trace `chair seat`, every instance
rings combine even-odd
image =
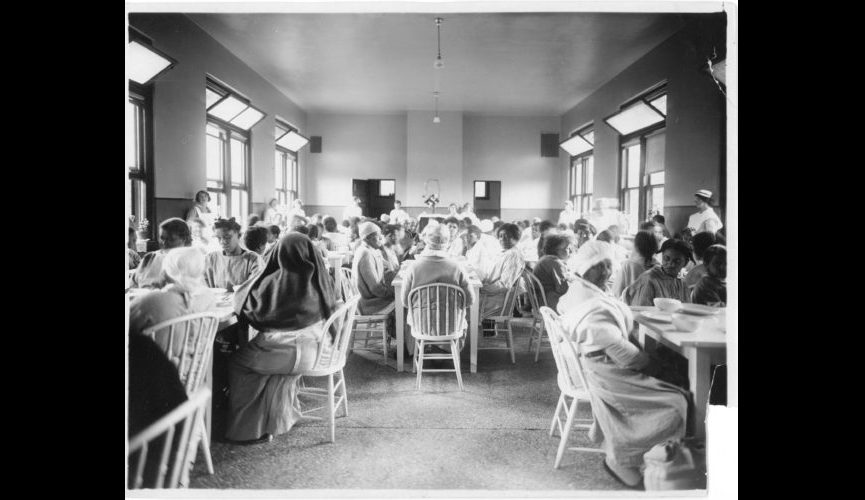
[[[355,322],[363,322],[384,321],[388,319],[388,315],[356,315],[355,318]]]
[[[461,332],[447,335],[427,335],[419,333],[411,332],[411,335],[416,339],[420,340],[424,340],[427,344],[434,343],[443,343],[447,344],[452,340],[456,340],[464,336],[465,332]]]

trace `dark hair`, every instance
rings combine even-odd
[[[318,240],[324,227],[319,224],[313,224],[308,226],[304,226],[308,229],[307,237],[308,236],[310,240]]]
[[[601,231],[596,237],[596,240],[611,243],[613,242],[613,237],[612,233],[608,230],[603,230],[605,231]]]
[[[133,235],[136,234],[136,230],[132,227],[128,227],[128,233],[129,235]]]
[[[267,243],[268,228],[260,226],[254,226],[247,229],[244,235],[244,246],[249,250],[257,252],[261,247]]]
[[[468,227],[468,226],[472,225],[473,221],[470,217],[464,217],[461,221],[462,225],[464,225],[464,227]]]
[[[695,193],[695,197],[703,201],[711,206],[712,200],[713,199],[709,198],[696,194]]]
[[[389,236],[389,235],[397,233],[401,228],[402,230],[402,226],[397,224],[388,224],[383,227],[383,236]]]
[[[268,206],[270,206],[273,202],[277,202],[279,201],[275,198],[273,198],[268,202]]]
[[[459,208],[459,207],[456,203],[452,203],[450,204],[449,204],[448,208],[453,207]]]
[[[184,241],[185,246],[190,246],[192,242],[191,230],[188,224],[182,219],[176,217],[174,218],[170,218],[164,221],[159,225],[160,229],[178,237]]]
[[[652,217],[652,220],[659,223],[660,224],[665,225],[665,218],[663,215],[657,214]]]
[[[682,254],[687,260],[694,261],[692,249],[690,245],[686,242],[682,240],[678,239],[667,239],[662,245],[659,251],[661,253],[665,252],[666,250],[671,249]]]
[[[519,240],[520,236],[520,231],[518,227],[514,224],[510,223],[504,223],[497,229],[496,234],[498,237],[503,231],[507,237],[514,240]]]
[[[693,248],[693,252],[695,257],[702,260],[704,259],[704,254],[706,250],[717,242],[717,239],[713,233],[709,232],[702,232],[693,236],[690,242]]]
[[[567,235],[559,234],[551,234],[544,237],[543,255],[554,255],[558,254],[558,250],[563,246],[569,246],[571,241]]]
[[[634,248],[644,260],[646,262],[651,262],[653,259],[653,255],[658,252],[658,244],[657,240],[651,232],[643,230],[637,232],[634,238]]]
[[[240,234],[241,226],[236,222],[234,217],[228,219],[217,219],[214,224],[214,230],[219,229],[232,230]]]
[[[501,220],[498,220],[493,223],[494,232],[497,234],[498,233],[498,229],[502,227],[505,223]]]
[[[259,222],[261,220],[259,216],[256,214],[250,214],[247,220],[247,227],[252,226]],[[232,220],[234,220],[233,217]]]
[[[310,231],[308,226],[302,225],[301,225],[294,228],[293,231],[299,233],[303,234],[308,236]]]
[[[396,199],[394,201],[395,204],[400,204],[401,206],[402,202],[400,200]]]
[[[470,234],[481,235],[482,233],[481,229],[478,226],[474,225],[469,225],[467,228],[467,233],[465,234]]]
[[[278,238],[281,232],[279,226],[275,225],[270,225],[269,228],[268,228],[271,234]]]
[[[210,196],[207,190],[201,190],[197,192],[194,199],[195,202],[198,202],[201,195],[203,194],[207,196],[209,202],[210,200]]]
[[[539,229],[540,233],[544,233],[546,231],[552,228],[555,228],[556,226],[555,224],[548,220],[542,220],[539,225]]]
[[[456,217],[448,217],[441,223],[446,225],[452,223],[458,226],[459,226],[460,222]]]
[[[323,225],[326,231],[331,233],[337,231],[337,222],[335,218],[331,216],[326,216],[323,220]]]
[[[723,245],[714,244],[707,248],[704,254],[704,262],[708,275],[722,279],[726,279],[726,247]]]

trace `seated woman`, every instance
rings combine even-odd
[[[570,249],[571,239],[564,235],[556,234],[546,236],[545,241],[544,255],[539,261],[533,272],[540,282],[544,290],[547,306],[555,310],[558,304],[560,297],[568,291],[569,284],[575,277],[567,268],[566,261],[570,255]]]
[[[706,267],[706,274],[698,281],[693,290],[691,297],[693,303],[721,307],[726,307],[726,247],[722,245],[712,245],[706,251],[704,255],[704,263]],[[703,233],[699,233],[694,237],[709,233]]]
[[[448,217],[441,223],[449,230],[449,242],[446,250],[451,257],[459,257],[464,255],[464,248],[463,241],[458,235],[460,228],[460,221],[455,217]]]
[[[280,236],[281,230],[279,226],[275,225],[269,225],[268,228],[267,242],[265,248],[265,253],[275,246]]]
[[[695,234],[690,243],[692,246],[696,265],[689,269],[686,267],[685,283],[690,293],[694,287],[706,273],[706,268],[704,260],[704,254],[707,249],[716,243],[716,238],[713,232],[703,232]]]
[[[325,264],[307,236],[297,233],[289,233],[282,238],[268,257],[263,269],[236,292],[235,303],[239,321],[257,329],[259,333],[231,357],[229,363],[229,382],[230,386],[227,439],[242,444],[251,444],[269,441],[273,436],[288,432],[301,416],[296,405],[297,383],[303,370],[310,370],[320,343],[332,344],[336,330],[322,331],[323,324],[335,309],[333,281],[325,269]]]
[[[624,290],[632,284],[641,274],[657,265],[654,256],[658,251],[658,246],[657,241],[653,234],[647,231],[638,231],[634,238],[634,248],[628,260],[624,261],[614,274],[611,292],[614,297],[621,297]]]
[[[450,284],[461,288],[465,296],[465,302],[466,310],[476,300],[468,283],[468,278],[457,261],[447,251],[450,232],[444,224],[430,224],[425,227],[422,236],[426,244],[424,250],[418,255],[414,264],[409,269],[404,279],[402,290],[402,301],[408,307],[408,300],[409,292],[414,288],[435,283]],[[413,355],[414,347],[414,342],[405,342],[409,357]],[[410,310],[407,316],[407,324],[413,327],[413,315]],[[440,320],[443,325],[447,320],[442,307]],[[456,313],[452,309],[450,318]],[[464,319],[463,328],[468,327]]]
[[[327,262],[327,250],[326,243],[322,240],[321,236],[323,232],[323,226],[320,224],[312,224],[308,226],[307,225],[308,231],[307,235],[325,262]]]
[[[520,231],[516,225],[507,223],[500,226],[496,233],[500,244],[504,251],[495,257],[495,260],[490,268],[489,273],[482,282],[483,284],[480,290],[480,301],[481,319],[500,314],[507,293],[517,281],[525,267],[525,260],[516,245],[520,237]]]
[[[268,227],[262,226],[254,226],[248,228],[244,234],[244,246],[250,251],[260,255],[264,254],[268,240],[268,236],[270,233]]]
[[[206,266],[205,279],[208,287],[225,288],[232,292],[235,287],[248,280],[260,267],[260,257],[256,253],[243,249],[239,244],[240,226],[233,218],[230,219],[218,219],[214,225],[216,239],[223,249],[209,253],[206,258]]]
[[[630,291],[624,299],[631,306],[654,306],[654,298],[666,298],[675,299],[685,302],[690,302],[690,296],[683,279],[679,278],[679,273],[688,261],[693,261],[690,245],[681,240],[669,239],[661,246],[662,262],[661,266],[657,266],[641,274],[629,289]]]
[[[161,288],[166,282],[162,264],[164,257],[169,250],[182,247],[188,247],[192,245],[192,238],[189,225],[183,220],[179,218],[171,218],[161,223],[159,237],[161,249],[145,254],[132,278],[132,286],[140,288]]]
[[[381,250],[383,237],[380,228],[372,222],[366,222],[361,225],[359,230],[361,243],[355,252],[352,264],[352,274],[357,284],[361,297],[358,308],[361,315],[391,314],[394,310],[394,288],[390,285],[397,272],[386,270]]]
[[[604,466],[613,477],[630,487],[636,487],[642,479],[643,454],[660,442],[685,437],[688,421],[690,398],[686,391],[655,376],[663,368],[658,362],[627,340],[633,317],[629,308],[619,301],[604,294],[598,286],[606,282],[611,264],[608,258],[599,255],[581,262],[583,280],[589,286],[573,287],[559,302],[562,326],[569,340],[578,344],[592,405],[594,420],[588,436],[596,443],[601,443],[606,454]]]

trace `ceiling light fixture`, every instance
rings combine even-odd
[[[441,54],[441,38],[440,27],[443,20],[444,19],[436,17],[435,22],[437,28],[438,50],[438,54],[434,63],[434,68],[439,69],[443,68],[444,65]]]
[[[437,124],[441,122],[438,112],[438,104],[439,92],[435,91],[437,92],[434,92],[435,106],[435,115],[433,119],[433,123]]]

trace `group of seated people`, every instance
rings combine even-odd
[[[628,306],[653,305],[653,299],[662,297],[718,306],[726,306],[726,250],[722,233],[684,231],[673,239],[658,220],[649,221],[634,235],[632,245],[626,245],[616,225],[598,232],[586,219],[557,225],[545,220],[507,222],[448,216],[440,223],[429,221],[419,235],[417,220],[401,214],[398,204],[386,221],[353,217],[340,225],[332,215],[298,216],[289,231],[253,219],[244,230],[234,219],[215,221],[213,232],[222,249],[206,253],[193,243],[189,224],[178,217],[160,224],[160,250],[143,255],[134,273],[132,286],[155,289],[130,305],[130,334],[134,334],[167,318],[210,309],[214,300],[209,288],[233,290],[238,332],[231,348],[222,350],[227,368],[227,415],[225,437],[232,442],[244,444],[265,442],[290,429],[300,416],[296,399],[298,381],[320,345],[332,336],[320,329],[342,298],[329,271],[328,254],[342,254],[342,266],[350,267],[360,293],[359,314],[395,314],[393,278],[402,274],[404,304],[412,288],[433,283],[453,284],[464,291],[466,307],[479,300],[482,320],[501,313],[506,293],[522,283],[521,274],[529,268],[543,287],[548,306],[559,312],[570,340],[579,344],[586,360],[587,377],[601,389],[592,393],[596,422],[591,435],[605,443],[607,468],[618,479],[632,486],[639,482],[642,453],[667,438],[685,436],[690,396],[662,358],[643,352],[628,340],[634,318]],[[481,283],[479,296],[474,296],[468,280],[477,278]],[[412,342],[406,342],[406,355],[414,356]]]

